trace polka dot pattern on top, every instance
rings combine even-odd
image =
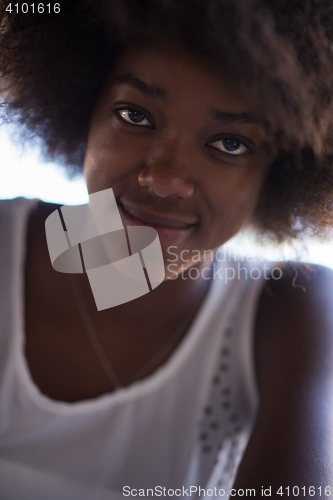
[[[219,350],[215,367],[212,373],[208,395],[199,420],[197,442],[200,477],[198,485],[206,489],[215,487],[228,491],[231,487],[250,434],[253,418],[253,407],[257,393],[253,397],[249,393],[247,385],[253,383],[249,376],[250,370],[252,378],[254,372],[252,351],[253,331],[252,324],[243,325],[243,316],[236,312],[251,302],[251,281],[232,307],[225,323],[222,327]]]

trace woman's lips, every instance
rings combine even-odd
[[[124,224],[129,226],[138,225],[148,226],[154,228],[158,233],[161,241],[165,241],[178,240],[188,236],[197,224],[197,221],[192,221],[188,220],[171,218],[157,215],[137,207],[119,202],[118,205],[120,212],[120,214]]]

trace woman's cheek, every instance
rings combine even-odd
[[[89,191],[90,186],[94,186],[95,192],[98,185],[99,190],[106,189],[113,186],[114,184],[130,174],[139,167],[141,159],[135,150],[129,147],[124,147],[121,143],[112,141],[107,143],[100,143],[87,151],[84,172]]]
[[[210,228],[211,237],[215,240],[214,235],[219,235],[219,239],[215,245],[216,247],[221,245],[234,236],[247,221],[251,216],[256,205],[257,195],[257,190],[248,189],[243,191],[230,190],[226,190],[220,193],[219,199],[217,202],[217,208],[215,212],[215,223]]]

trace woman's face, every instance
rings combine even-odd
[[[112,187],[124,225],[145,224],[158,230],[166,266],[178,256],[177,267],[189,268],[205,250],[216,249],[237,233],[253,213],[267,170],[268,152],[264,142],[262,127],[228,78],[218,73],[213,67],[178,45],[162,46],[150,46],[143,44],[125,50],[110,74],[98,99],[91,119],[84,169],[89,194]],[[176,263],[171,270],[176,271]]]

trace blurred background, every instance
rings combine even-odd
[[[20,146],[19,141],[15,141],[15,129],[0,127],[0,149],[1,153],[0,174],[0,199],[9,199],[21,196],[28,198],[39,198],[48,202],[71,205],[83,204],[88,202],[88,195],[83,176],[78,176],[69,180],[60,166],[50,163],[43,163],[39,157],[37,144],[33,145],[28,148]],[[295,242],[292,247],[287,244],[276,246],[269,244],[264,245],[257,241],[253,235],[249,233],[239,235],[228,242],[227,246],[240,255],[257,255],[274,261],[279,260],[297,260],[325,265],[333,269],[333,240],[325,243],[308,240],[304,242]]]

